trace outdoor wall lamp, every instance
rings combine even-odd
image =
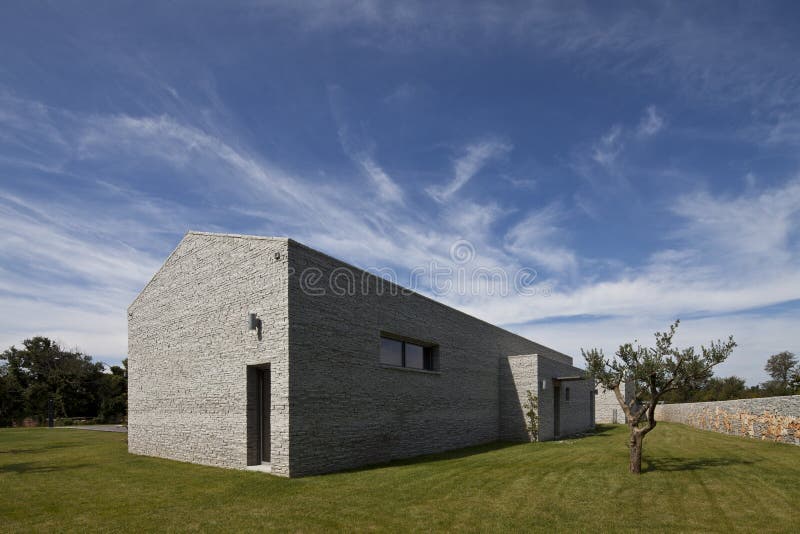
[[[542,391],[546,390],[547,379],[542,379],[541,384],[541,389]]]
[[[261,321],[258,317],[256,313],[249,313],[248,320],[249,330],[258,330],[261,326]]]
[[[256,313],[248,313],[248,328],[250,331],[257,330],[258,335],[258,339],[261,340],[262,336],[262,320],[258,317]]]

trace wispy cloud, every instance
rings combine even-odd
[[[297,23],[302,32],[314,34],[347,30],[346,34],[355,43],[388,51],[404,52],[438,48],[467,51],[502,38],[518,47],[535,49],[537,53],[579,60],[585,67],[676,86],[693,95],[736,100],[760,98],[765,106],[798,101],[797,90],[800,79],[800,60],[785,43],[791,36],[790,26],[775,26],[765,33],[761,24],[764,17],[775,12],[767,8],[754,13],[752,7],[744,5],[722,11],[688,9],[686,5],[669,3],[648,4],[641,9],[618,11],[583,2],[567,4],[551,0],[521,5],[515,1],[499,5],[466,5],[458,1],[426,2],[411,0],[400,5],[369,1],[331,2],[321,0],[312,2],[269,2],[266,8],[262,3],[255,12],[256,16],[287,16]],[[436,20],[437,32],[424,31]]]
[[[425,190],[432,198],[439,202],[445,202],[466,184],[492,159],[503,156],[513,149],[512,145],[504,141],[492,138],[488,139],[466,146],[463,155],[455,160],[453,167],[454,178],[447,184],[443,186],[430,186]]]
[[[620,125],[615,125],[593,145],[591,153],[591,158],[594,162],[607,169],[612,168],[624,146],[622,139],[622,129]]]
[[[358,162],[370,178],[382,199],[391,202],[403,203],[403,192],[395,181],[371,158],[363,154],[354,156],[354,160]]]
[[[419,91],[419,88],[415,85],[408,82],[403,82],[392,90],[390,93],[383,98],[383,102],[389,104],[396,104],[409,101],[415,97]]]
[[[644,115],[640,121],[637,130],[638,136],[644,138],[654,136],[663,129],[665,125],[664,117],[662,116],[654,105],[646,107]]]
[[[504,240],[506,250],[525,264],[538,268],[542,268],[561,277],[575,277],[578,264],[575,252],[563,245],[567,237],[564,227],[566,216],[560,207],[554,205],[550,205],[538,210],[534,210],[523,219],[512,227],[505,235]]]
[[[339,142],[344,152],[360,169],[369,179],[374,189],[382,200],[390,203],[403,204],[404,194],[401,188],[378,163],[373,154],[375,152],[374,143],[363,135],[356,135],[352,130],[349,123],[345,118],[344,105],[344,92],[339,86],[331,85],[328,89],[328,95],[331,112],[337,124]]]
[[[730,313],[800,299],[800,272],[795,268],[800,256],[800,236],[795,229],[800,228],[800,179],[791,179],[781,186],[765,191],[744,193],[733,197],[697,192],[679,197],[673,209],[679,217],[675,230],[668,240],[673,246],[651,254],[643,266],[638,268],[623,265],[613,277],[555,290],[549,298],[538,300],[535,307],[525,298],[499,299],[495,302],[482,301],[474,307],[502,322],[534,321],[554,316],[576,316],[581,315],[661,318],[702,311],[709,313]],[[546,243],[540,254],[547,254],[548,250],[559,251],[558,244],[564,242],[563,230],[553,226],[561,215],[551,208],[529,218],[532,223],[513,229],[508,237],[509,245],[522,248],[514,254],[524,254],[526,249],[535,250],[535,243]],[[569,254],[556,254],[554,258],[570,258]],[[570,264],[559,259],[558,264]]]

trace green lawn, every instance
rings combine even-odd
[[[0,531],[69,531],[256,530],[269,529],[299,531],[344,530],[448,530],[471,531],[531,530],[625,530],[800,531],[800,447],[760,442],[695,430],[679,425],[661,424],[645,439],[644,475],[628,475],[625,428],[606,426],[589,438],[550,443],[485,446],[347,473],[290,480],[263,474],[205,467],[126,454],[126,435],[70,429],[0,429]]]

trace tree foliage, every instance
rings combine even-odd
[[[755,397],[758,393],[758,388],[747,388],[745,379],[737,376],[721,377],[715,377],[714,376],[693,388],[680,388],[666,393],[662,398],[663,401],[670,403],[695,402],[729,400]]]
[[[798,363],[798,361],[794,354],[788,351],[783,351],[769,357],[765,365],[765,370],[771,377],[774,381],[784,389],[788,387],[790,379]]]
[[[654,347],[644,347],[635,342],[622,344],[611,359],[606,359],[602,349],[581,350],[587,364],[587,373],[606,389],[613,391],[625,415],[630,431],[630,470],[634,473],[641,473],[641,457],[643,438],[656,427],[655,407],[665,394],[682,389],[692,389],[708,381],[713,375],[713,367],[726,360],[736,345],[732,336],[726,341],[711,342],[709,346],[701,346],[699,351],[692,347],[680,349],[673,346],[673,339],[680,323],[677,319],[666,332],[656,332]],[[634,384],[634,396],[626,401],[620,390],[621,383]]]
[[[124,368],[114,366],[106,373],[104,364],[92,361],[91,357],[80,352],[65,350],[48,338],[39,336],[24,340],[22,349],[12,346],[0,355],[0,426],[6,426],[29,417],[42,421],[47,418],[49,398],[54,400],[55,417],[98,417],[109,421],[125,417],[127,395],[127,374]]]

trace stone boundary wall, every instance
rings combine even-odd
[[[682,423],[696,428],[728,434],[791,444],[800,445],[800,395],[710,402],[670,404],[659,405],[656,410],[656,418],[661,421]]]

